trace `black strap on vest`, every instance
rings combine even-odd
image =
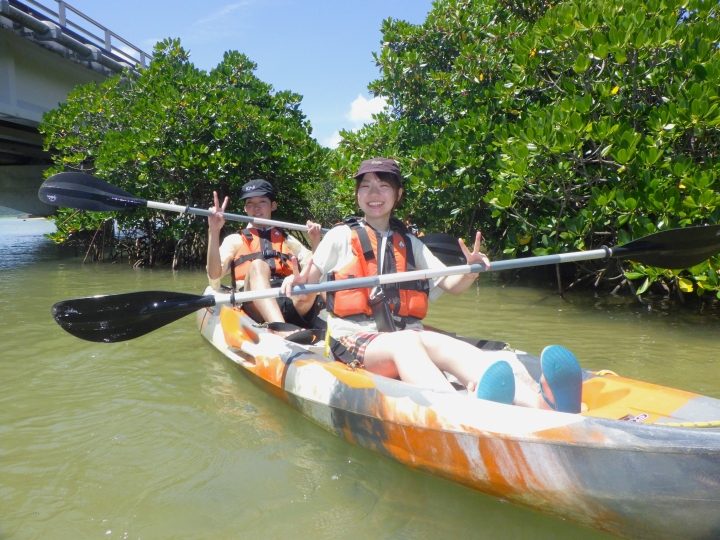
[[[338,341],[331,337],[330,340],[330,358],[334,360],[339,361],[345,364],[351,364],[355,363],[357,359],[354,356],[347,348]]]
[[[344,224],[348,225],[353,230],[359,232],[359,238],[364,257],[366,261],[375,260],[375,255],[365,228],[358,218],[354,217],[349,217],[344,220]]]

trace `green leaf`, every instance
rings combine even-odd
[[[651,283],[649,278],[646,278],[643,284],[637,289],[636,294],[639,295],[643,294],[648,288],[649,287]]]
[[[688,279],[684,278],[680,278],[679,280],[678,278],[678,284],[681,291],[684,292],[689,293],[687,292],[692,292],[694,288],[693,286],[693,282]]]
[[[573,70],[578,74],[584,73],[590,66],[592,62],[590,58],[582,54],[577,57],[575,62],[573,66]]]

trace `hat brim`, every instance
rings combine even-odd
[[[241,196],[241,200],[244,200],[249,198],[258,197],[266,197],[270,199],[271,200],[275,200],[275,198],[273,194],[266,191],[250,191],[252,192],[245,193]]]
[[[402,186],[403,182],[403,178],[399,175],[395,173],[385,170],[366,170],[368,171],[359,172],[352,177],[357,180],[366,174],[371,173],[384,173],[389,174],[396,178],[396,179]]]

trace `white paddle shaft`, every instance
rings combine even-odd
[[[396,283],[417,280],[422,280],[462,274],[498,271],[562,263],[607,258],[611,256],[611,248],[605,248],[583,252],[566,253],[494,262],[487,268],[481,264],[455,266],[439,269],[414,271],[326,282],[316,284],[295,286],[292,290],[292,296],[359,288],[369,288],[390,283]],[[235,302],[239,303],[268,298],[276,298],[285,296],[279,288],[272,288],[235,294]],[[214,296],[216,305],[227,304],[231,303],[231,294],[217,292]]]

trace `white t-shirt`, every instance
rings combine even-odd
[[[219,249],[222,268],[221,277],[216,279],[212,279],[208,276],[210,286],[215,290],[220,290],[222,277],[229,274],[231,261],[235,259],[245,244],[243,237],[240,233],[237,233],[226,236]],[[289,249],[297,258],[301,268],[305,266],[309,258],[312,253],[300,241],[288,234],[285,241]],[[240,288],[244,285],[244,280],[237,281],[237,287]]]
[[[343,225],[331,229],[325,236],[313,255],[313,263],[321,272],[320,281],[326,281],[328,272],[339,270],[351,262],[354,257],[351,244],[352,232],[349,226]],[[333,338],[338,339],[343,336],[358,333],[377,333],[377,326],[372,318],[358,321],[336,317],[328,315],[328,328]],[[422,242],[412,235],[407,235],[411,242],[417,270],[446,268],[444,264],[436,258]],[[430,280],[430,291],[429,298],[432,302],[444,292],[437,286],[443,278],[435,278]],[[422,324],[418,322],[408,324],[407,329],[415,328],[422,329]]]

